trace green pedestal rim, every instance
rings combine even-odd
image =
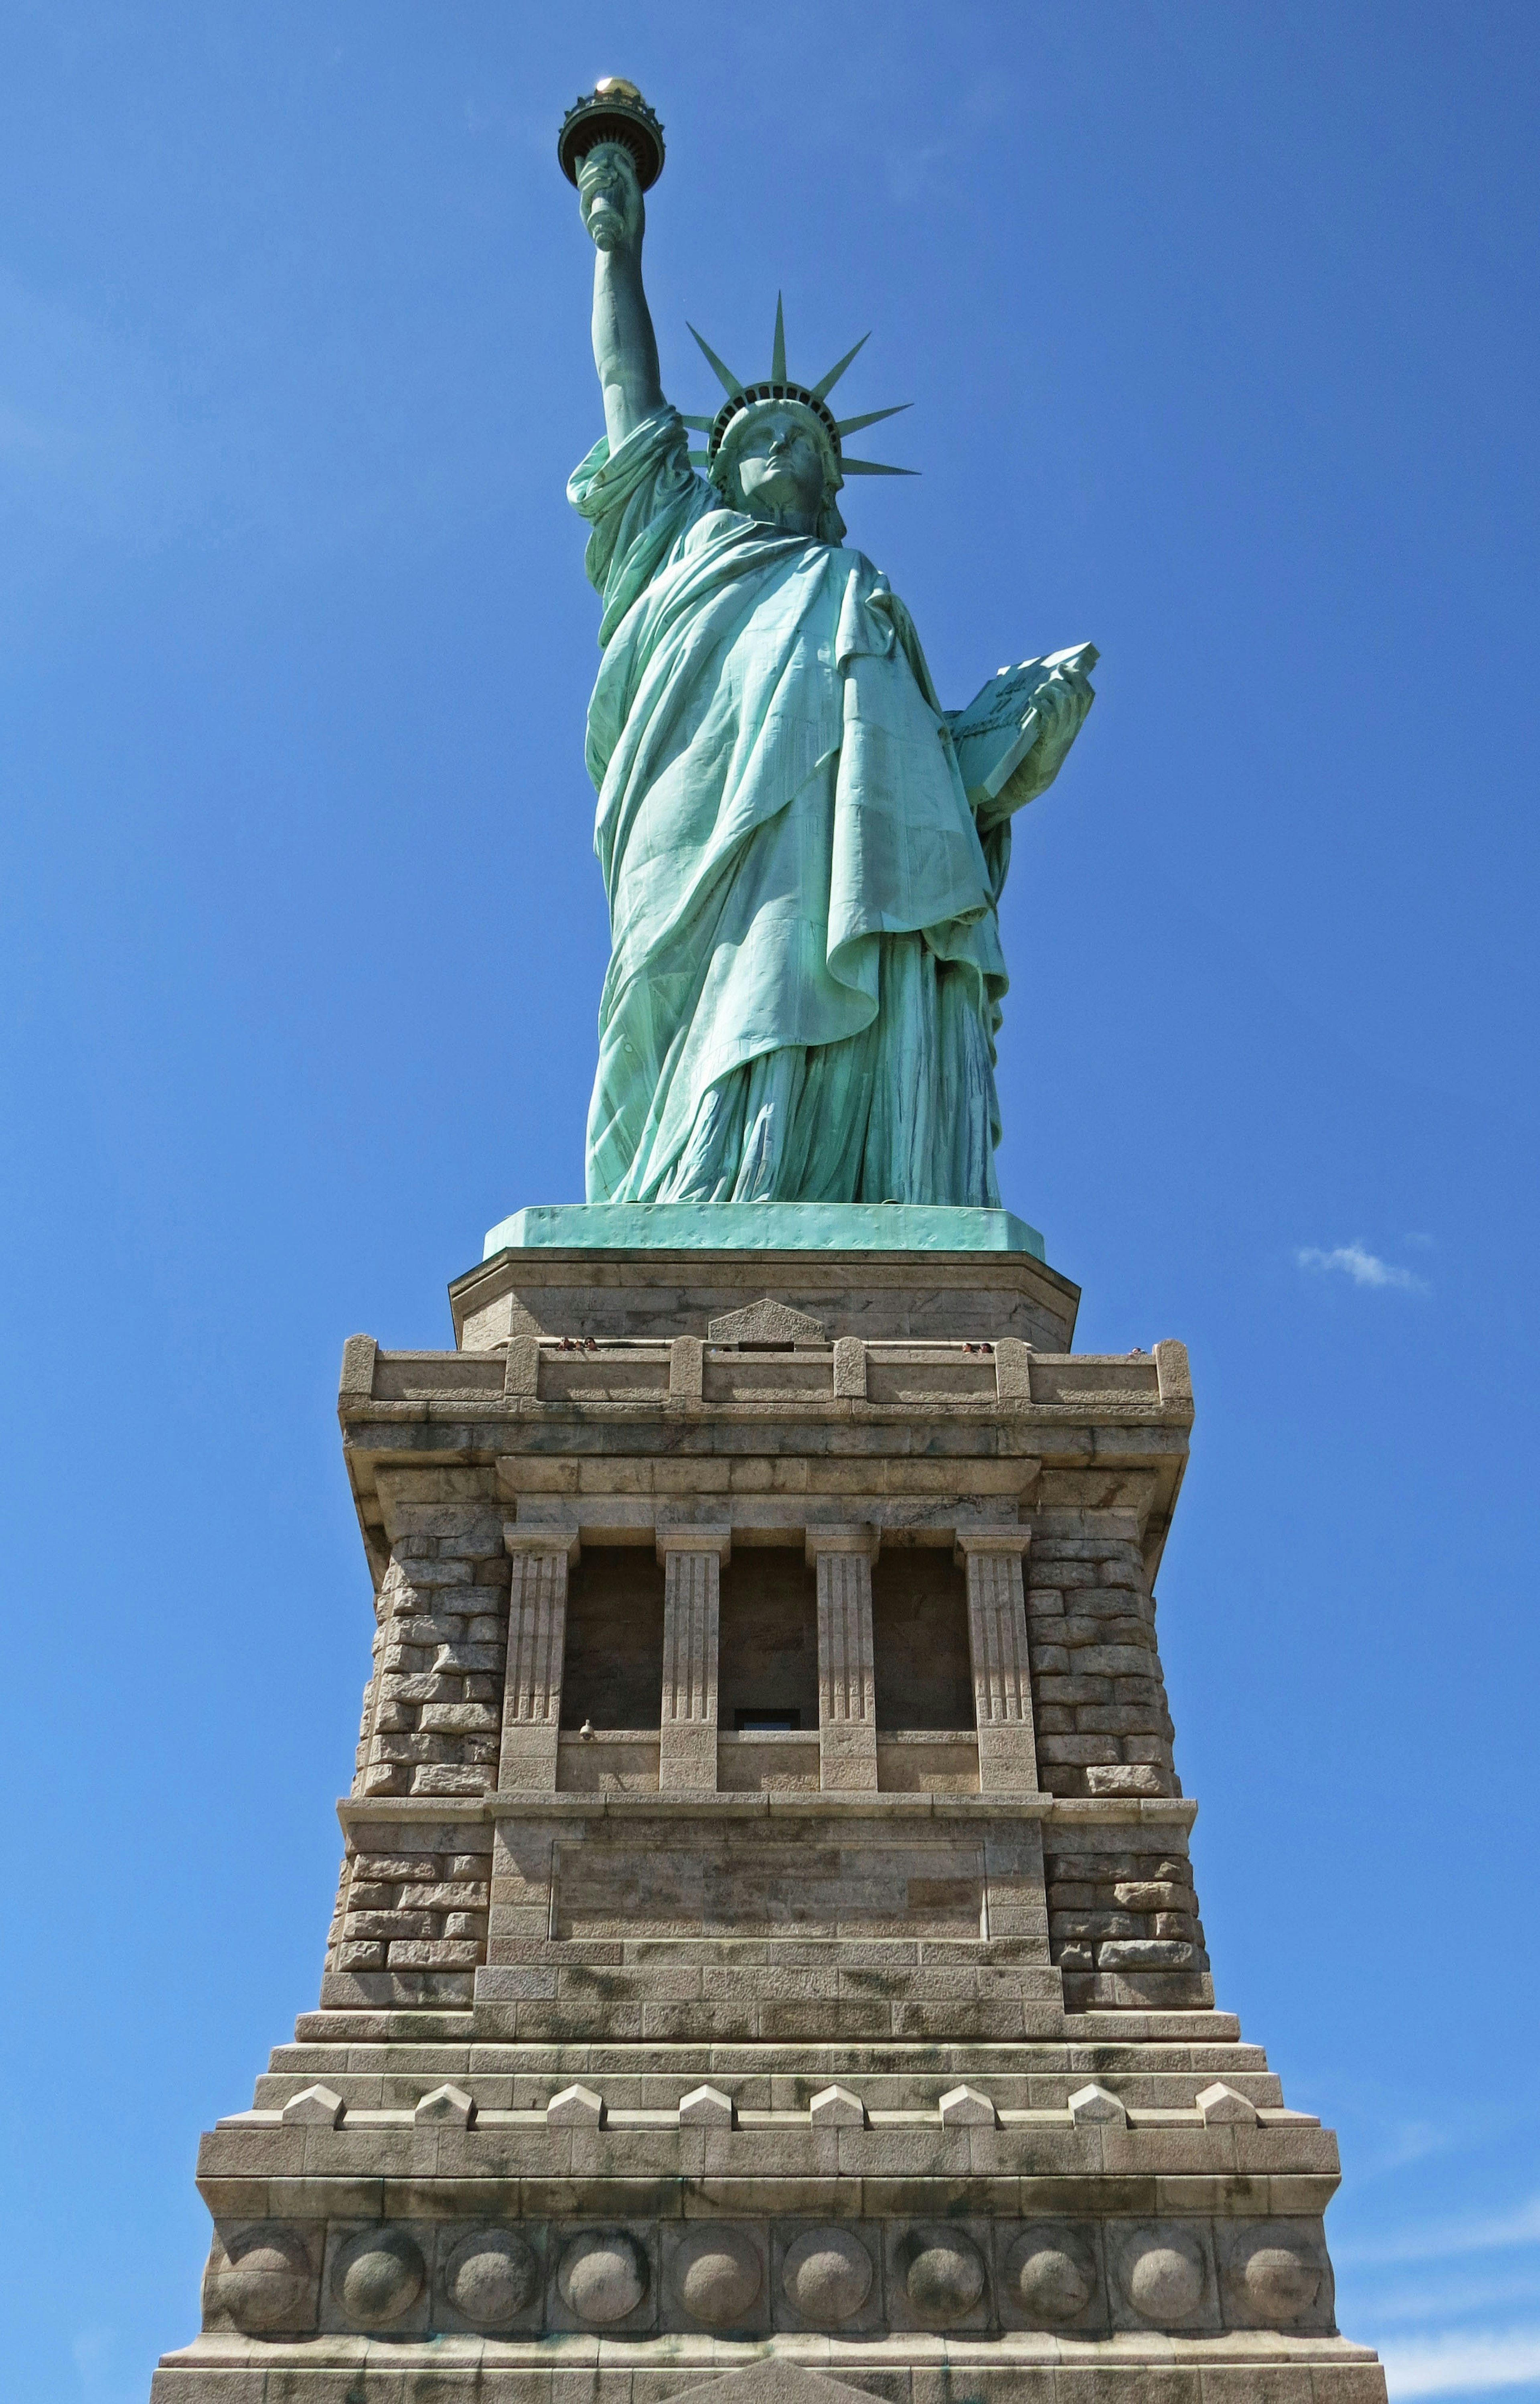
[[[1005,1209],[907,1204],[724,1203],[535,1205],[518,1210],[488,1231],[482,1259],[511,1249],[969,1252],[1021,1253],[1045,1261],[1044,1238],[1036,1229]]]

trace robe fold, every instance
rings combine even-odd
[[[771,1199],[996,1204],[994,1041],[1006,981],[990,873],[912,622],[884,579],[860,552],[794,535],[734,510],[689,466],[682,420],[666,405],[635,427],[613,455],[602,439],[572,476],[568,496],[590,525],[586,567],[603,600],[603,661],[589,709],[587,762],[599,795],[594,840],[609,905],[613,950],[601,1003],[599,1061],[587,1133],[590,1201]]]

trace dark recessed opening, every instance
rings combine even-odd
[[[595,1729],[656,1729],[660,1722],[665,1578],[650,1547],[584,1547],[581,1561],[569,1577],[561,1726],[569,1731],[590,1722]]]
[[[918,1548],[883,1549],[872,1574],[876,1719],[878,1730],[971,1730],[975,1719],[968,1637],[965,1577],[948,1550]]]
[[[719,1726],[739,1728],[741,1712],[775,1713],[795,1728],[816,1728],[818,1721],[818,1648],[816,1584],[800,1547],[736,1548],[721,1577],[719,1633]]]
[[[734,1724],[736,1732],[789,1732],[800,1729],[800,1715],[798,1709],[737,1707],[734,1712]]]

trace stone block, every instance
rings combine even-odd
[[[713,1317],[708,1323],[708,1337],[713,1346],[821,1347],[825,1340],[824,1321],[767,1295],[749,1306]]]
[[[1002,1408],[1020,1407],[1032,1403],[1031,1368],[1033,1347],[1021,1339],[1011,1337],[996,1337],[993,1348],[997,1401]]]
[[[669,1345],[670,1362],[668,1392],[672,1403],[701,1403],[703,1391],[703,1365],[704,1345],[698,1336],[686,1335],[673,1338]]]
[[[1196,2099],[1196,2105],[1205,2126],[1229,2124],[1256,2126],[1258,2118],[1256,2107],[1249,2099],[1224,2082],[1218,2080],[1200,2090]]]
[[[1169,1782],[1155,1766],[1142,1764],[1116,1764],[1088,1767],[1086,1776],[1087,1788],[1093,1796],[1114,1797],[1158,1796],[1168,1792]]]
[[[282,2109],[281,2119],[286,2127],[314,2127],[340,2128],[343,2122],[346,2107],[342,2097],[334,2090],[321,2083],[314,2083],[290,2098]]]
[[[423,2095],[413,2107],[413,2121],[418,2128],[445,2126],[467,2129],[474,2125],[478,2112],[477,2102],[469,2093],[451,2084],[446,2082]]]
[[[1176,1339],[1162,1339],[1153,1347],[1153,1356],[1157,1370],[1159,1398],[1162,1405],[1175,1408],[1190,1410],[1193,1399],[1189,1362],[1186,1346]]]
[[[867,1389],[867,1355],[866,1343],[856,1338],[838,1338],[833,1349],[833,1389],[836,1399],[866,1400]]]
[[[535,1337],[521,1335],[513,1336],[508,1343],[505,1364],[504,1396],[510,1404],[534,1403],[539,1396],[539,1343]]]
[[[938,2117],[943,2127],[974,2126],[992,2127],[998,2125],[998,2115],[992,2100],[978,2089],[963,2084],[947,2090],[938,2100]]]
[[[708,2084],[702,2084],[679,2099],[678,2115],[680,2125],[731,2129],[735,2124],[736,2116],[733,2099],[722,2090]]]
[[[1071,2120],[1077,2125],[1089,2124],[1127,2127],[1127,2109],[1118,2098],[1098,2083],[1093,2082],[1076,2090],[1069,2096],[1067,2107]]]
[[[372,1395],[377,1351],[376,1338],[357,1334],[346,1339],[343,1349],[339,1393],[340,1404],[368,1400]]]
[[[1193,1898],[1190,1884],[1179,1883],[1172,1880],[1152,1878],[1119,1881],[1114,1887],[1114,1899],[1121,1909],[1137,1913],[1156,1913],[1190,1910]]]
[[[812,2097],[809,2107],[809,2118],[814,2128],[864,2127],[867,2118],[862,2099],[846,2087],[835,2084],[823,2089]]]
[[[546,2119],[548,2127],[599,2127],[604,2125],[607,2115],[604,2100],[598,2092],[580,2083],[573,2083],[553,2096],[546,2106]]]

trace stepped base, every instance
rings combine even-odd
[[[702,2338],[666,2341],[648,2346],[577,2339],[524,2346],[452,2336],[417,2343],[346,2339],[311,2340],[290,2346],[205,2337],[163,2359],[152,2384],[150,2404],[407,2404],[420,2395],[477,2404],[668,2404],[687,2393],[708,2404],[960,2404],[964,2397],[984,2404],[1386,2404],[1385,2375],[1371,2351],[1342,2340],[1122,2338],[1090,2344],[1046,2336],[1019,2335],[984,2342],[943,2339],[887,2340],[869,2347],[803,2338],[751,2348]]]

